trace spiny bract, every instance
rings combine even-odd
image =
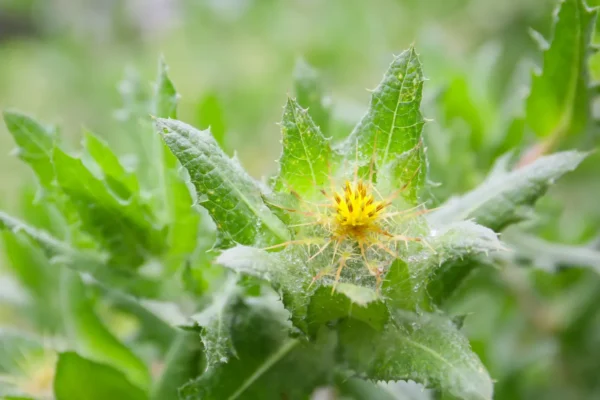
[[[408,248],[409,242],[415,242],[427,246],[425,238],[427,231],[425,222],[419,216],[427,211],[420,206],[407,208],[400,195],[409,187],[410,181],[386,196],[378,190],[374,177],[373,162],[367,176],[360,176],[356,165],[353,178],[329,176],[330,188],[318,188],[322,196],[321,202],[316,202],[305,199],[290,188],[290,193],[295,197],[297,205],[293,207],[281,207],[290,215],[293,223],[289,226],[295,230],[295,239],[267,249],[295,246],[306,246],[307,258],[315,273],[313,282],[325,277],[333,277],[333,291],[338,282],[342,279],[363,284],[374,278],[375,287],[379,289],[382,276],[394,258],[402,258]],[[364,274],[365,266],[369,274]]]

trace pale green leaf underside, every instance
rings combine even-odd
[[[418,146],[420,142],[424,121],[420,111],[423,83],[424,79],[421,64],[413,47],[395,57],[382,80],[373,93],[368,111],[349,136],[343,147],[349,159],[353,159],[355,147],[358,147],[358,159],[364,163],[369,163],[374,156],[377,167],[393,160],[399,155]],[[421,172],[425,173],[425,160],[421,150]]]
[[[322,134],[311,118],[308,112],[299,105],[294,99],[288,98],[285,108],[281,125],[283,153],[279,161],[280,167],[279,175],[276,179],[275,189],[280,190],[294,190],[301,194],[313,194],[323,187],[324,183],[328,181],[328,174],[330,151],[328,140]]]
[[[536,200],[544,194],[547,189],[553,182],[564,174],[575,169],[587,154],[574,151],[567,151],[542,157],[527,165],[512,171],[495,171],[481,185],[465,195],[451,199],[436,211],[427,216],[433,226],[454,221],[473,219],[478,223],[497,231],[501,230],[508,225],[523,219]]]
[[[289,232],[285,226],[268,208],[264,203],[257,185],[238,163],[225,155],[208,131],[200,131],[182,122],[168,119],[156,119],[156,127],[173,153],[188,171],[202,205],[206,208],[216,223],[223,238],[230,241],[248,245],[257,244],[265,245],[278,243],[289,239]]]
[[[590,51],[590,46],[597,11],[588,9],[583,0],[562,0],[555,18],[554,36],[549,47],[544,53],[542,70],[540,74],[533,76],[531,91],[526,104],[526,116],[527,122],[537,136],[542,137],[561,135],[569,132],[583,129],[587,122],[589,111],[589,95],[587,71],[587,62]]]

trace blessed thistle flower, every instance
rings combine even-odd
[[[425,239],[426,233],[423,221],[417,217],[429,211],[421,205],[407,209],[400,195],[410,187],[412,179],[401,187],[389,193],[382,194],[377,188],[374,155],[367,174],[360,176],[358,160],[355,164],[353,178],[344,177],[338,178],[329,173],[330,188],[326,189],[320,187],[318,191],[322,197],[318,203],[304,198],[291,187],[290,192],[297,201],[297,207],[277,206],[288,213],[294,222],[290,226],[295,232],[295,239],[266,249],[287,248],[297,246],[306,246],[308,262],[317,266],[317,272],[313,278],[312,284],[322,278],[328,277],[333,280],[333,292],[341,278],[362,283],[370,277],[375,280],[375,286],[379,290],[385,270],[395,258],[402,258],[408,251],[410,241],[425,246],[434,252]],[[420,232],[421,236],[408,234],[415,230]],[[418,170],[414,173],[413,178],[418,175]],[[368,274],[364,275],[365,267]]]

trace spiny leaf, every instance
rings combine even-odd
[[[285,226],[268,208],[263,202],[258,186],[236,161],[227,157],[219,147],[208,131],[200,131],[180,121],[163,119],[156,119],[157,129],[163,136],[166,143],[184,167],[188,170],[199,197],[205,199],[202,203],[214,220],[224,240],[248,245],[258,243],[265,245],[277,243],[289,239],[289,232]]]
[[[328,166],[330,154],[330,149],[328,141],[314,123],[306,110],[301,108],[294,99],[288,98],[284,111],[281,127],[283,139],[283,153],[279,161],[280,167],[279,175],[276,179],[275,188],[279,191],[292,189],[303,195],[311,195],[318,191],[328,179]]]
[[[138,194],[130,192],[121,182],[97,178],[85,166],[80,159],[71,156],[56,147],[53,156],[57,181],[59,185],[75,206],[83,223],[82,228],[96,238],[104,247],[110,251],[111,259],[117,266],[127,268],[135,268],[142,264],[149,255],[160,255],[164,249],[164,232],[155,224],[155,218],[147,205],[143,204]]]
[[[294,87],[298,104],[302,107],[308,108],[309,112],[320,131],[329,135],[329,130],[330,110],[325,98],[324,89],[320,78],[318,72],[303,60],[301,59],[297,61],[294,71]]]
[[[203,328],[201,336],[204,347],[208,365],[213,366],[219,363],[227,363],[231,355],[236,355],[236,350],[232,344],[231,333],[231,326],[233,322],[234,315],[232,309],[239,300],[240,293],[237,284],[237,277],[231,276],[225,283],[218,293],[214,294],[211,304],[201,312],[192,316],[191,319],[198,325]]]
[[[411,47],[395,58],[378,86],[373,92],[370,105],[366,114],[354,129],[343,146],[348,158],[353,158],[354,150],[358,145],[358,158],[364,163],[368,163],[374,154],[377,168],[393,160],[396,156],[417,147],[420,141],[424,121],[420,111],[420,105],[424,80],[421,65],[415,49]],[[419,148],[420,168],[411,172],[425,174],[425,157],[422,148]],[[398,182],[400,185],[407,182]]]
[[[123,374],[109,365],[97,363],[84,358],[73,352],[65,352],[60,354],[56,369],[56,373],[54,381],[54,393],[57,400],[99,400],[114,399],[147,400],[148,396],[145,392],[128,381]]]
[[[35,172],[42,186],[48,188],[51,184],[54,178],[52,162],[52,152],[56,142],[56,134],[54,130],[46,127],[27,115],[12,111],[4,111],[4,120],[8,129],[18,146],[18,156],[24,161],[30,165]]]
[[[363,323],[349,320],[339,327],[339,337],[342,353],[352,369],[370,379],[387,381],[392,380],[410,379],[462,399],[492,399],[493,384],[483,365],[470,348],[468,340],[458,331],[452,321],[444,317],[431,314],[418,315],[408,312],[399,311],[393,314],[395,324],[389,324],[383,332],[378,332]]]
[[[147,388],[150,382],[150,375],[144,363],[127,347],[118,340],[105,326],[97,316],[92,303],[86,293],[86,289],[78,274],[63,267],[61,274],[61,305],[67,333],[71,341],[71,345],[81,354],[93,360],[111,365],[122,372],[133,383],[142,388]]]
[[[162,161],[157,167],[159,194],[163,211],[162,218],[169,226],[167,241],[169,245],[166,257],[172,271],[180,267],[182,263],[186,260],[196,247],[200,220],[200,215],[193,206],[194,201],[188,186],[189,178],[182,178],[180,171],[181,167],[177,159],[164,142],[158,135],[152,135],[151,139],[155,153]],[[159,69],[153,101],[155,116],[163,118],[175,118],[179,96],[173,84],[167,74],[167,67],[162,58],[159,62]]]
[[[311,297],[317,286],[311,284],[313,274],[306,265],[303,253],[294,248],[290,248],[278,253],[271,253],[255,248],[243,246],[237,246],[223,252],[215,261],[218,264],[235,271],[259,278],[271,283],[275,289],[281,292],[284,305],[290,311],[292,323],[304,332],[308,333],[307,316]]]
[[[591,53],[590,45],[596,18],[596,10],[588,9],[583,0],[563,0],[557,8],[553,38],[549,47],[544,53],[543,62],[543,68],[540,74],[534,74],[531,91],[526,103],[526,121],[538,137],[545,138],[551,137],[554,141],[567,134],[579,132],[586,127],[590,111],[587,65],[588,58]]]
[[[210,368],[197,379],[182,388],[180,395],[182,400],[263,399],[277,399],[281,398],[296,399],[308,398],[315,388],[329,382],[333,366],[333,354],[335,339],[328,331],[318,337],[315,344],[306,343],[298,339],[289,338],[288,333],[290,327],[286,322],[285,314],[278,304],[271,300],[267,302],[264,298],[256,298],[240,304],[236,307],[236,313],[232,333],[233,341],[238,357],[225,364],[220,364]]]
[[[445,264],[461,260],[471,260],[501,250],[502,246],[495,232],[485,227],[476,224],[470,221],[462,221],[432,229],[430,236],[425,239],[435,252],[430,249],[414,254],[406,260],[395,260],[390,267],[385,277],[382,286],[382,292],[389,307],[413,311],[421,309],[429,309],[427,290],[427,284],[439,268]]]
[[[433,226],[440,224],[469,219],[473,219],[478,223],[495,231],[499,231],[509,225],[525,218],[530,208],[545,192],[553,182],[567,172],[574,170],[588,154],[575,151],[568,151],[542,157],[523,167],[510,171],[505,168],[506,160],[501,158],[498,162],[503,165],[498,165],[483,183],[472,191],[460,197],[452,198],[438,209],[427,216]]]

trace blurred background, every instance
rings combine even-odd
[[[346,135],[362,115],[370,100],[367,90],[375,87],[393,56],[414,43],[421,57],[427,79],[422,107],[424,115],[434,120],[425,126],[432,187],[429,199],[433,206],[482,182],[497,157],[514,148],[517,152],[535,144],[523,125],[523,99],[527,92],[533,66],[540,63],[541,52],[529,29],[549,37],[555,0],[327,0],[0,0],[0,109],[15,108],[59,126],[65,140],[76,149],[84,127],[103,137],[124,157],[141,145],[122,122],[124,101],[150,90],[161,54],[167,62],[170,76],[181,95],[179,118],[201,128],[208,126],[222,133],[226,152],[238,155],[242,163],[256,178],[273,173],[280,150],[278,125],[287,94],[294,95],[294,78],[307,63],[317,71],[333,114],[327,134],[336,138]],[[553,242],[567,246],[561,254],[595,246],[600,228],[599,180],[600,157],[595,153],[578,170],[561,181],[538,206],[538,215],[526,230],[537,237],[527,258],[500,271],[492,268],[479,271],[447,306],[452,314],[469,315],[463,328],[496,382],[496,398],[600,398],[600,281],[593,268],[600,270],[599,260],[586,258],[591,270],[565,262],[569,269],[542,262],[538,255],[556,248]],[[33,182],[32,174],[19,159],[8,155],[15,144],[2,124],[0,128],[0,206],[16,215],[21,192]],[[559,145],[554,150],[576,147],[590,149],[599,142],[596,125]],[[592,59],[591,77],[600,77],[599,61]],[[11,297],[7,284],[0,299]]]

